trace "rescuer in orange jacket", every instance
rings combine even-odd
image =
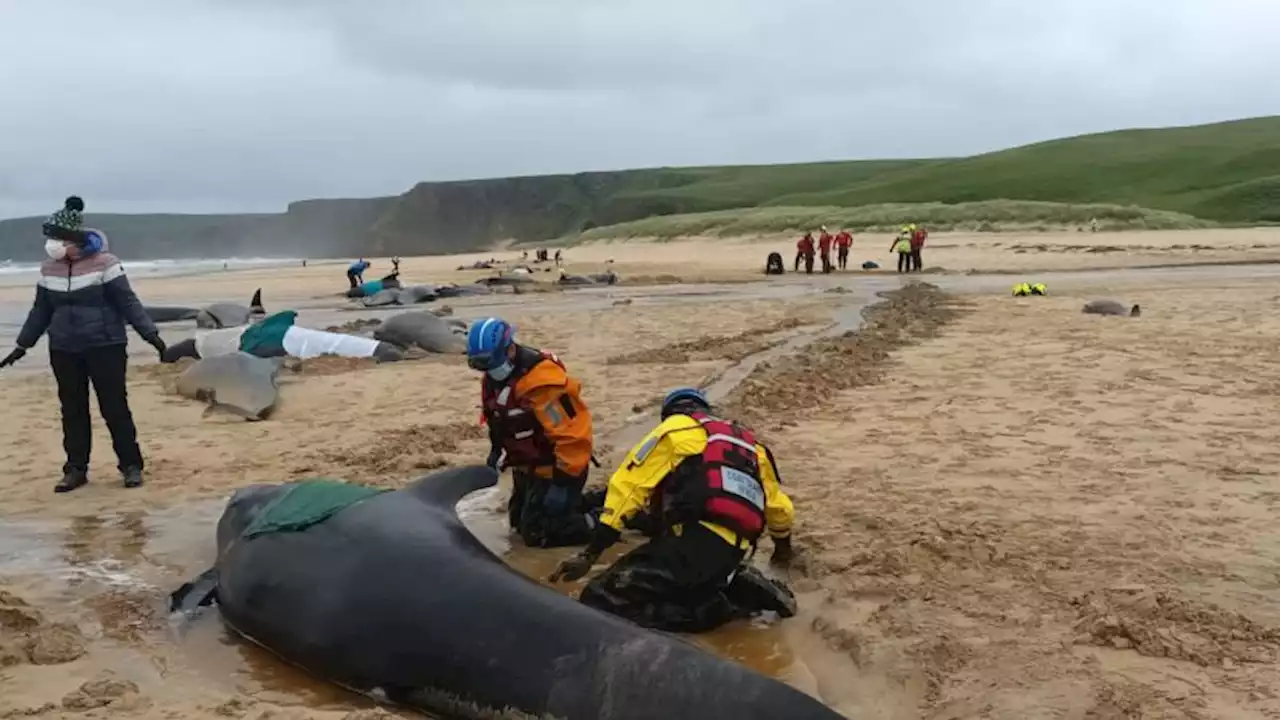
[[[803,259],[806,269],[806,273],[811,274],[813,269],[815,250],[814,240],[811,233],[806,233],[797,243],[797,253],[795,259],[795,264],[794,271],[798,272]]]
[[[841,271],[847,269],[848,258],[852,242],[852,235],[846,230],[841,230],[835,237],[835,243],[837,250],[837,259],[838,267]]]
[[[594,520],[583,508],[582,490],[586,481],[593,448],[592,416],[581,398],[581,382],[570,376],[556,356],[514,343],[512,326],[498,318],[486,318],[472,323],[468,337],[468,366],[485,373],[482,382],[483,419],[488,426],[491,448],[488,464],[496,469],[511,468],[514,488],[508,506],[510,527],[530,546],[553,547],[585,544],[590,538]]]
[[[832,235],[831,236],[824,225],[821,229],[818,243],[822,265],[822,271],[825,275],[833,270],[833,265],[831,259],[831,253],[834,239]]]

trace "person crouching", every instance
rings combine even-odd
[[[487,463],[495,469],[512,468],[513,489],[508,508],[510,526],[528,546],[555,547],[586,544],[595,521],[583,505],[582,491],[587,479],[593,446],[592,415],[581,398],[581,382],[573,378],[555,355],[516,344],[513,327],[498,317],[474,321],[469,330],[467,348],[469,367],[483,373],[481,392],[484,422],[488,425],[491,448]]]
[[[795,614],[795,598],[786,587],[763,576],[745,561],[767,529],[774,541],[773,564],[786,567],[793,556],[790,535],[794,512],[792,502],[781,489],[773,456],[743,425],[711,416],[708,398],[698,389],[682,388],[668,393],[662,405],[662,422],[629,452],[624,462],[610,480],[594,538],[584,550],[560,564],[550,580],[575,580],[584,576],[603,551],[616,542],[628,521],[646,509],[655,521],[654,539],[624,556],[585,586],[579,598],[582,603],[650,628],[674,632],[707,632],[733,619],[771,610],[786,618]]]

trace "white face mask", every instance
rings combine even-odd
[[[501,365],[487,371],[490,377],[497,382],[505,381],[509,377],[513,371],[514,367],[511,361],[507,360]]]
[[[46,241],[45,246],[46,253],[52,260],[61,260],[66,257],[67,251],[65,244],[61,241],[51,239]]]

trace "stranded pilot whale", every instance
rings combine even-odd
[[[837,720],[843,716],[794,688],[707,652],[675,636],[650,631],[585,606],[512,570],[465,528],[454,509],[461,497],[496,484],[497,472],[478,465],[432,473],[399,490],[365,497],[306,529],[258,534],[244,533],[253,521],[295,484],[249,486],[230,498],[217,527],[218,558],[213,568],[172,595],[174,609],[188,609],[214,598],[232,630],[308,671],[359,692],[450,718],[554,718],[566,720],[649,720],[653,718],[733,718],[737,720]]]
[[[266,315],[261,300],[261,288],[255,291],[248,306],[231,303],[215,303],[202,308],[175,306],[144,306],[144,310],[155,324],[195,319],[198,327],[204,329],[213,329],[234,327],[246,324],[251,320]]]

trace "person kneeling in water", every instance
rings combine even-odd
[[[513,326],[497,317],[478,320],[470,326],[467,343],[468,365],[482,374],[481,399],[484,420],[489,429],[491,449],[486,463],[495,469],[512,468],[513,490],[508,504],[509,524],[529,547],[556,547],[586,544],[591,538],[595,520],[583,506],[582,490],[587,480],[593,445],[592,416],[581,396],[582,387],[555,355],[515,343]]]
[[[582,603],[650,628],[676,632],[705,632],[736,618],[770,610],[788,618],[795,613],[795,598],[787,588],[765,577],[745,562],[767,528],[774,541],[773,564],[785,567],[792,557],[790,534],[794,512],[792,502],[781,489],[771,452],[756,441],[749,428],[711,416],[708,400],[700,390],[685,388],[670,392],[662,402],[662,423],[634,448],[609,482],[604,507],[590,544],[577,555],[561,563],[550,580],[575,580],[584,576],[606,548],[616,542],[627,521],[647,507],[658,522],[654,539],[620,558],[614,565],[586,585],[579,598]]]

